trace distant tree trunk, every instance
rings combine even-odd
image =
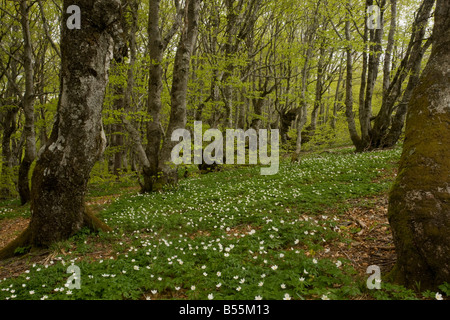
[[[242,91],[246,89],[241,89],[240,92],[241,99],[241,103],[239,105],[239,115],[237,123],[237,129],[241,129],[245,130],[246,128],[246,121],[245,123],[246,115],[246,107],[247,103],[246,102],[247,99]]]
[[[19,111],[19,102],[16,95],[13,83],[17,77],[17,59],[10,59],[9,64],[8,62],[9,67],[6,71],[8,82],[5,94],[5,99],[2,99],[2,107],[0,113],[1,124],[3,129],[2,142],[1,141],[2,159],[2,164],[0,178],[0,199],[7,199],[13,195],[12,185],[13,173],[13,157],[12,142],[11,140],[12,136],[17,129],[17,114]]]
[[[178,180],[177,168],[173,164],[171,160],[171,151],[177,142],[171,141],[172,132],[178,129],[184,129],[187,121],[186,115],[187,101],[187,90],[191,57],[197,38],[200,3],[200,0],[190,0],[188,5],[185,27],[181,35],[175,58],[173,74],[173,79],[171,93],[171,110],[169,123],[161,151],[160,160],[158,164],[158,175],[156,189],[161,189],[163,185],[172,184],[176,184]]]
[[[341,89],[341,85],[343,81],[343,69],[344,71],[343,65],[345,62],[345,55],[343,55],[339,68],[339,75],[334,98],[333,111],[333,115],[330,124],[331,128],[334,130],[336,129],[337,117],[337,115],[340,102],[341,104],[343,93],[342,95]]]
[[[122,166],[123,155],[122,150],[124,141],[123,138],[123,126],[119,123],[113,123],[105,130],[109,133],[110,137],[109,145],[111,146],[113,153],[108,160],[108,168],[110,173],[116,175],[116,179],[119,179]],[[114,97],[112,107],[114,111],[120,112],[123,107],[124,101],[124,88],[123,84],[120,83],[111,85],[111,90]],[[111,69],[113,72],[120,73],[120,67],[119,67],[123,60],[123,58],[121,55],[114,57],[114,63]]]
[[[321,4],[321,1],[317,1],[316,10],[315,8],[312,25],[308,26],[307,33],[306,31],[307,45],[305,59],[302,71],[301,89],[300,106],[298,110],[297,127],[296,125],[297,132],[296,149],[293,156],[294,161],[298,159],[301,151],[302,143],[302,132],[305,125],[307,121],[307,108],[308,104],[306,100],[307,85],[309,76],[309,72],[310,62],[313,56],[314,42],[315,36],[319,23],[319,8]]]
[[[351,140],[355,146],[357,151],[361,151],[361,140],[358,134],[354,118],[353,107],[354,102],[353,97],[353,50],[351,45],[350,22],[350,15],[351,14],[347,13],[347,18],[345,24],[345,37],[348,43],[349,43],[346,49],[346,88],[345,93],[346,117]],[[348,0],[348,11],[351,7],[351,0]]]
[[[35,98],[34,93],[33,52],[31,42],[31,37],[29,19],[29,12],[30,8],[27,0],[22,0],[20,3],[20,7],[21,23],[24,42],[24,53],[23,58],[24,62],[25,82],[25,92],[23,96],[22,106],[25,117],[25,121],[23,133],[25,140],[25,153],[20,165],[19,169],[18,186],[20,198],[22,205],[30,201],[29,172],[31,166],[36,156],[35,120],[34,109],[34,102]]]
[[[232,128],[233,126],[232,118],[233,110],[233,85],[229,83],[235,69],[235,65],[232,60],[239,50],[241,46],[241,43],[249,37],[253,31],[254,25],[257,19],[257,14],[261,5],[261,1],[257,0],[249,0],[245,1],[241,0],[225,0],[227,26],[226,27],[226,35],[227,39],[224,45],[224,53],[227,63],[222,78],[222,82],[224,85],[222,92],[225,110],[225,116],[223,122],[223,126],[226,128]]]
[[[15,240],[0,252],[0,259],[13,255],[15,248],[29,244],[36,246],[48,246],[55,242],[67,239],[86,225],[94,229],[110,230],[106,225],[87,211],[84,201],[87,185],[92,167],[102,154],[107,143],[102,124],[102,109],[108,77],[108,68],[113,57],[114,39],[117,39],[121,29],[117,24],[120,14],[120,1],[102,0],[64,0],[64,13],[68,6],[75,3],[80,7],[83,17],[81,29],[70,30],[64,26],[62,30],[61,47],[61,77],[60,94],[54,126],[48,142],[40,153],[32,176],[31,201],[31,221],[27,229]]]
[[[122,171],[124,155],[124,125],[120,122],[111,125],[111,145],[114,149],[114,153],[112,161],[112,173],[119,179]],[[117,84],[113,84],[112,88],[115,98],[113,102],[113,109],[121,113],[129,107],[126,106],[129,92],[125,88],[126,86],[122,81]],[[120,67],[123,66],[125,57],[128,55],[128,41],[122,41],[118,44],[116,44],[114,55],[114,63],[113,67],[120,76],[122,71]],[[120,24],[123,28],[125,34],[128,30],[128,27],[123,15],[122,14]],[[134,65],[130,63],[131,67]]]
[[[398,71],[389,86],[384,85],[383,96],[383,101],[381,109],[374,122],[374,126],[372,131],[374,147],[391,147],[397,143],[403,130],[408,105],[414,89],[418,83],[422,66],[422,61],[425,54],[431,44],[431,40],[425,41],[426,33],[426,27],[430,19],[431,13],[435,0],[424,0],[417,13],[413,26],[411,38],[407,51],[408,52],[402,62]],[[410,74],[407,86],[402,95],[403,83],[409,73]],[[401,99],[393,117],[392,114],[395,109],[394,106],[398,99]]]
[[[160,7],[160,0],[154,0],[149,2],[148,32],[149,38],[148,51],[151,62],[149,69],[147,108],[148,113],[152,119],[147,124],[146,132],[148,145],[144,146],[140,133],[127,119],[125,114],[122,120],[133,144],[135,157],[133,157],[133,161],[138,160],[141,164],[144,181],[141,185],[141,192],[145,193],[150,192],[155,190],[155,184],[159,174],[158,169],[161,156],[161,143],[164,133],[161,122],[161,112],[162,106],[161,97],[163,85],[163,56],[168,45],[180,26],[184,11],[179,2],[175,1],[176,9],[176,13],[173,24],[165,36],[166,37],[162,37],[162,28],[159,27]],[[133,51],[136,52],[136,42],[135,35],[138,30],[138,1],[130,2],[133,18],[131,43],[130,44],[132,61],[134,61],[133,55]],[[133,82],[133,74],[129,72],[128,77],[128,90],[132,90]],[[135,163],[132,163],[132,167],[135,168]]]
[[[224,50],[225,58],[228,62],[222,77],[222,80],[224,84],[223,90],[222,88],[225,111],[225,115],[224,119],[223,124],[225,128],[232,128],[232,118],[233,104],[232,97],[233,89],[232,85],[228,83],[234,71],[235,65],[231,62],[236,51],[239,47],[239,43],[240,39],[237,39],[237,34],[239,30],[238,19],[238,15],[235,11],[234,4],[235,0],[225,0],[227,25],[226,30],[227,39],[224,45]]]
[[[384,27],[384,13],[386,0],[381,0],[380,28],[378,29],[368,31],[370,38],[369,52],[367,64],[367,78],[366,89],[364,99],[360,96],[359,116],[361,132],[361,139],[364,146],[364,150],[368,150],[371,149],[372,140],[371,133],[372,130],[371,121],[373,113],[372,110],[372,103],[375,86],[377,80],[382,49],[382,45],[381,45]],[[368,0],[367,3],[368,6],[375,4],[374,0]],[[367,22],[364,27],[367,31]]]
[[[139,4],[138,0],[132,0],[128,2],[131,15],[131,23],[129,29],[128,37],[129,57],[129,63],[127,73],[127,78],[126,89],[124,95],[124,100],[123,105],[124,111],[124,115],[130,110],[132,109],[133,93],[134,86],[135,80],[134,71],[137,58],[137,43],[136,36],[139,27],[138,22],[138,18]],[[132,148],[128,147],[128,143],[123,150],[123,170],[126,171],[128,170],[129,159],[128,158],[129,156],[134,158]],[[134,162],[132,159],[131,164],[131,171],[135,171],[134,168]],[[125,133],[126,129],[124,124],[123,128]],[[125,140],[125,137],[122,138]]]
[[[11,146],[11,137],[16,130],[17,129],[16,120],[18,109],[16,106],[9,105],[7,109],[4,113],[2,119],[3,133],[1,147],[2,145],[2,162],[0,178],[0,199],[6,199],[12,196],[12,191],[10,187],[11,183],[11,178],[13,177],[12,170],[12,164],[11,159],[12,155]]]
[[[167,44],[164,45],[159,25],[160,7],[160,0],[156,1],[150,1],[150,12],[148,21],[149,49],[149,55],[151,59],[151,63],[149,73],[149,81],[147,107],[151,120],[147,125],[147,138],[148,142],[146,148],[146,154],[148,158],[148,166],[143,165],[143,171],[144,183],[142,186],[142,192],[151,192],[158,173],[158,166],[160,154],[161,142],[163,137],[163,133],[160,116],[162,106],[161,97],[163,86],[163,68],[162,64],[164,51]]]
[[[310,39],[309,46],[306,52],[306,55],[302,71],[301,90],[300,106],[297,110],[297,114],[296,127],[297,131],[296,148],[294,154],[294,160],[298,159],[301,151],[302,143],[302,133],[303,129],[306,124],[307,120],[307,109],[308,105],[306,99],[307,84],[309,75],[308,71],[311,58],[313,53],[312,49],[312,35],[308,38]]]
[[[322,102],[323,90],[324,67],[325,53],[325,42],[323,39],[319,51],[319,57],[317,69],[317,75],[315,93],[315,97],[313,110],[311,114],[311,123],[308,129],[308,134],[310,137],[314,136],[317,126],[318,117],[319,113],[319,109],[323,107],[323,100]]]
[[[398,175],[390,195],[390,200],[388,216],[392,231],[397,254],[397,262],[391,273],[392,279],[411,288],[420,284],[420,290],[436,290],[438,285],[450,281],[450,186],[449,182],[450,172],[450,102],[450,2],[446,0],[437,0],[435,16],[435,23],[432,38],[433,46],[430,58],[410,101],[406,125],[405,142]]]
[[[378,148],[392,147],[398,140],[401,134],[409,100],[413,90],[417,83],[421,68],[422,59],[432,41],[425,41],[426,29],[435,0],[423,0],[415,16],[410,40],[403,59],[395,74],[392,78],[391,55],[395,39],[397,4],[397,0],[391,0],[391,24],[385,53],[383,87],[383,98],[380,110],[376,117],[372,117],[372,99],[380,62],[381,42],[383,26],[383,14],[387,0],[382,0],[380,4],[382,8],[381,23],[382,29],[369,31],[366,24],[363,37],[366,44],[369,33],[371,38],[370,55],[366,54],[367,48],[364,50],[359,99],[359,115],[361,134],[360,138],[357,132],[352,109],[348,109],[347,114],[350,135],[358,152],[368,151]],[[374,0],[367,0],[366,6],[374,4]],[[409,75],[409,81],[405,90],[403,85]],[[349,33],[347,40],[351,38]],[[400,98],[400,103],[396,105]]]

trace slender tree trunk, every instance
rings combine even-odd
[[[303,129],[306,124],[307,120],[307,109],[308,105],[306,99],[307,84],[309,75],[308,71],[311,58],[312,58],[312,41],[307,50],[305,60],[302,71],[301,90],[300,107],[298,110],[296,125],[297,132],[296,147],[294,154],[294,160],[298,160],[301,151],[302,143],[302,133]],[[310,36],[310,40],[312,40],[312,36]]]
[[[245,123],[246,115],[246,109],[247,101],[248,101],[244,94],[243,90],[245,90],[243,87],[240,92],[241,98],[241,102],[239,105],[239,115],[237,123],[237,129],[246,129],[246,121]]]
[[[349,131],[351,139],[356,148],[357,151],[361,151],[361,139],[358,134],[354,118],[353,105],[354,104],[353,97],[353,59],[351,42],[350,23],[350,16],[348,13],[345,25],[345,37],[348,43],[349,43],[346,49],[346,97],[345,101],[346,109],[346,117]],[[351,0],[348,0],[348,11],[351,7]]]
[[[319,112],[323,107],[322,95],[323,89],[324,62],[325,58],[325,44],[323,41],[319,50],[319,58],[317,70],[317,75],[315,91],[315,95],[314,106],[313,110],[311,114],[311,123],[308,134],[310,137],[314,136],[317,126]]]
[[[296,149],[293,155],[293,161],[298,160],[301,151],[302,143],[302,132],[305,125],[307,121],[307,108],[308,106],[306,98],[307,85],[309,76],[309,72],[308,71],[312,57],[313,53],[315,33],[316,33],[318,26],[319,12],[319,8],[321,4],[321,1],[318,1],[314,12],[313,21],[312,25],[309,26],[309,30],[307,32],[307,48],[303,67],[302,72],[301,88],[300,107],[298,110],[297,121],[296,126],[297,132]]]
[[[23,134],[25,138],[25,153],[20,165],[19,169],[18,186],[20,198],[22,205],[30,201],[29,172],[31,166],[36,156],[35,122],[34,105],[34,83],[33,60],[33,52],[31,42],[31,37],[29,19],[28,15],[30,9],[28,1],[22,0],[20,3],[20,7],[21,23],[24,42],[24,54],[23,58],[24,62],[25,80],[25,92],[23,96],[22,107],[24,111],[25,119]]]
[[[17,59],[10,59],[9,68],[5,71],[10,74],[7,76],[8,80],[7,88],[6,89],[4,103],[7,106],[2,106],[0,113],[1,124],[3,128],[2,143],[2,163],[0,181],[0,199],[5,199],[11,197],[13,194],[13,163],[12,136],[17,129],[17,114],[19,111],[19,103],[13,86],[13,82],[17,77]]]
[[[339,71],[339,75],[334,98],[333,111],[333,115],[330,124],[332,129],[334,130],[336,129],[337,117],[338,107],[342,100],[341,85],[343,81],[343,72],[344,68],[342,67],[345,61],[345,55],[343,55],[343,56],[340,63]]]
[[[229,83],[235,69],[235,65],[232,60],[239,50],[242,42],[252,35],[253,29],[261,3],[259,0],[251,0],[245,1],[241,0],[237,1],[233,0],[225,0],[226,14],[227,23],[226,30],[227,39],[224,48],[224,52],[227,63],[222,79],[224,84],[223,95],[225,110],[225,117],[223,122],[224,128],[232,128],[233,126],[232,120],[233,110],[233,85]],[[246,6],[243,5],[247,2]]]
[[[128,2],[128,3],[131,14],[131,24],[129,30],[128,38],[129,44],[128,43],[129,51],[129,63],[127,73],[127,82],[125,91],[124,96],[124,117],[128,111],[132,109],[133,94],[134,84],[135,82],[134,71],[137,58],[137,44],[136,35],[138,31],[138,16],[139,4],[138,0],[132,0]],[[128,156],[132,157],[133,151],[131,147],[125,146],[123,152],[123,156],[122,163],[124,171],[128,171]],[[124,141],[131,139],[123,137]],[[124,124],[123,127],[126,131],[126,127]],[[132,172],[133,170],[133,160],[132,163]],[[131,145],[133,142],[131,141]]]
[[[177,167],[171,162],[171,151],[177,142],[171,141],[172,132],[178,129],[184,129],[187,121],[186,115],[187,95],[187,89],[189,74],[191,56],[197,39],[200,0],[189,0],[186,19],[185,28],[182,33],[179,41],[174,63],[173,78],[171,93],[171,110],[169,124],[162,147],[160,160],[158,164],[158,179],[155,188],[158,190],[167,184],[176,184],[178,181]]]
[[[426,33],[426,29],[435,0],[424,0],[417,13],[413,26],[413,31],[410,42],[408,46],[407,54],[391,84],[383,91],[383,101],[381,109],[374,122],[374,127],[372,131],[374,147],[390,147],[396,144],[402,132],[404,126],[407,109],[412,93],[418,82],[422,66],[422,61],[425,54],[431,44],[431,40],[428,40],[423,44]],[[410,75],[407,86],[402,95],[402,85],[408,74]],[[401,100],[393,117],[392,114],[395,110],[394,105],[400,98]]]
[[[368,63],[367,82],[366,90],[364,100],[364,104],[360,106],[360,113],[359,115],[361,131],[361,141],[365,144],[364,149],[369,151],[372,147],[371,134],[372,128],[371,124],[372,114],[372,103],[375,86],[378,75],[381,52],[382,48],[381,43],[383,35],[384,25],[384,13],[386,0],[381,0],[380,27],[379,29],[371,30],[369,31],[370,39]],[[372,5],[375,1],[369,0],[367,5]]]
[[[395,37],[397,25],[397,0],[390,0],[391,6],[391,15],[390,26],[387,45],[385,52],[383,72],[383,93],[386,93],[389,88],[390,84],[392,67],[392,54],[395,42]]]
[[[449,183],[450,171],[450,134],[450,63],[450,2],[446,0],[437,0],[433,36],[433,48],[430,58],[410,101],[406,125],[406,137],[398,175],[390,195],[388,216],[392,231],[397,254],[397,262],[390,275],[394,280],[409,287],[420,285],[420,290],[436,290],[439,284],[450,281],[450,187]]]
[[[16,119],[18,111],[18,108],[10,105],[3,115],[3,119],[2,123],[3,129],[2,144],[2,162],[0,178],[0,199],[6,199],[12,196],[12,191],[11,189],[13,173],[12,170],[12,163],[11,138],[12,134],[16,131],[17,127],[16,123]]]
[[[156,180],[158,173],[158,168],[160,153],[161,142],[163,134],[160,116],[162,106],[161,97],[163,86],[163,68],[162,64],[164,51],[165,49],[159,25],[160,7],[160,0],[150,1],[150,10],[148,22],[149,47],[149,54],[151,61],[149,75],[147,108],[151,119],[147,125],[147,138],[148,142],[146,148],[146,154],[148,158],[149,166],[143,166],[143,171],[144,183],[142,187],[142,192],[151,192],[153,189],[153,185]]]
[[[107,226],[87,211],[84,201],[87,185],[92,167],[102,154],[107,143],[102,124],[102,109],[108,77],[108,70],[113,57],[114,43],[121,29],[117,24],[120,14],[120,1],[102,0],[77,0],[77,4],[83,13],[82,28],[72,30],[62,27],[61,52],[62,57],[60,94],[54,126],[48,142],[40,154],[32,176],[31,201],[31,219],[29,227],[14,241],[0,252],[0,259],[14,254],[14,248],[28,244],[36,246],[48,246],[55,242],[69,238],[85,225],[95,229],[110,230]],[[74,1],[64,0],[64,12]]]

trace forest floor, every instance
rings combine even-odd
[[[305,155],[300,164],[284,163],[278,176],[260,177],[258,168],[246,166],[200,175],[195,168],[189,168],[190,177],[182,181],[178,189],[152,195],[140,195],[136,186],[129,183],[91,185],[87,205],[115,229],[113,233],[96,235],[86,231],[45,251],[31,252],[0,263],[0,299],[206,299],[212,296],[216,299],[354,299],[432,299],[436,294],[432,292],[418,293],[383,281],[382,290],[370,290],[366,288],[367,268],[372,265],[380,267],[382,276],[386,275],[396,262],[395,250],[387,217],[389,188],[395,178],[400,149],[356,155],[349,149],[336,149],[329,152],[318,152]],[[26,227],[29,221],[29,213],[26,207],[19,207],[17,201],[7,201],[0,205],[0,248],[12,240]],[[64,282],[68,276],[65,270],[70,263],[80,266],[84,283],[81,290],[64,290]]]

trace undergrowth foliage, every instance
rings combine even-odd
[[[365,279],[355,279],[357,273],[346,258],[320,258],[318,254],[327,250],[331,243],[349,241],[340,233],[339,218],[346,210],[346,200],[384,193],[388,190],[392,182],[387,174],[395,167],[400,155],[400,149],[358,154],[348,150],[337,153],[318,153],[304,157],[300,165],[282,161],[279,173],[273,176],[261,176],[258,167],[243,166],[205,175],[198,175],[182,180],[176,190],[144,195],[134,193],[123,195],[101,212],[101,216],[115,231],[94,235],[85,230],[66,242],[53,246],[54,258],[43,264],[34,264],[18,277],[1,279],[0,299],[253,299],[349,299],[365,294],[381,299],[398,298],[415,298],[414,293],[396,286],[383,283],[383,289],[370,292],[365,286]],[[66,282],[70,275],[66,271],[72,263],[80,268],[81,289],[70,289]],[[7,210],[1,210],[0,214],[12,214]]]

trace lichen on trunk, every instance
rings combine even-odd
[[[102,0],[93,1],[79,0],[75,2],[80,8],[84,18],[80,30],[63,28],[61,42],[61,76],[60,93],[55,123],[50,137],[46,145],[40,150],[32,178],[31,195],[31,216],[30,225],[19,238],[0,253],[0,258],[12,253],[14,245],[27,243],[35,247],[48,246],[55,242],[67,239],[85,226],[95,229],[110,230],[107,226],[86,210],[85,203],[85,195],[91,170],[105,149],[106,139],[102,123],[102,110],[110,62],[112,58],[116,42],[121,40],[121,28],[117,22],[120,14],[120,1]],[[64,1],[64,9],[71,5],[74,1]]]

